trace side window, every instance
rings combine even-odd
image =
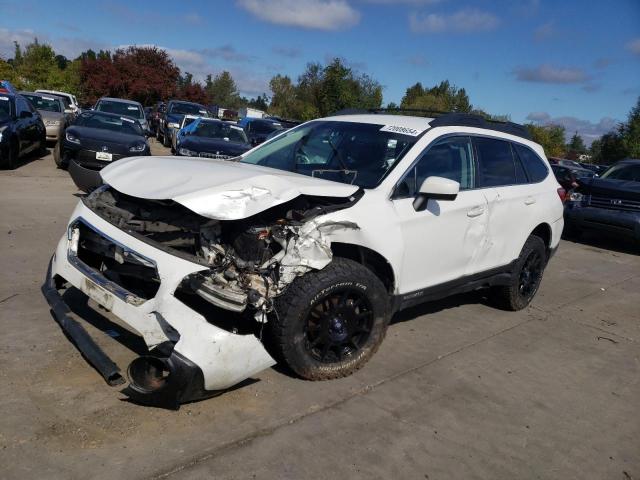
[[[28,105],[27,101],[22,98],[18,97],[16,97],[16,108],[17,116],[20,117],[21,113],[24,111],[30,111],[29,105]]]
[[[536,183],[540,182],[546,178],[548,174],[548,169],[543,160],[531,149],[522,145],[517,144],[513,144],[518,156],[524,167],[527,173],[530,183]]]
[[[405,175],[402,181],[398,184],[394,197],[399,198],[413,197],[426,178],[433,176],[443,177],[460,182],[460,190],[467,190],[475,187],[475,180],[476,176],[470,137],[449,137],[428,146],[418,161]]]
[[[522,167],[520,164],[520,174],[516,166],[516,162],[512,150],[510,142],[493,138],[481,137],[475,137],[474,141],[478,155],[480,170],[480,182],[483,187],[501,186],[512,185],[527,182],[523,175]]]

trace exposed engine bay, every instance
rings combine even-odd
[[[238,220],[217,220],[206,218],[171,200],[150,200],[125,195],[108,186],[104,186],[84,198],[84,204],[100,216],[122,230],[168,252],[201,264],[204,269],[184,279],[181,289],[192,292],[216,307],[235,312],[250,311],[258,322],[266,322],[268,313],[273,309],[273,298],[282,293],[295,278],[310,271],[324,268],[332,259],[331,244],[326,234],[336,229],[359,229],[355,223],[323,220],[325,214],[351,206],[361,198],[362,191],[346,198],[301,196],[253,216]],[[129,277],[143,271],[129,269],[125,272]],[[118,252],[113,252],[113,257],[118,260]]]

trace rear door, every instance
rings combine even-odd
[[[517,258],[527,237],[534,228],[536,205],[538,198],[535,188],[529,184],[526,173],[511,142],[494,137],[476,136],[473,140],[479,164],[479,182],[484,191],[488,201],[489,240],[491,248],[483,260],[482,271],[507,265]]]

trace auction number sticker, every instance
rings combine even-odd
[[[381,131],[402,134],[412,136],[416,136],[420,135],[423,131],[408,127],[397,126],[391,125],[386,125],[379,130]]]
[[[0,96],[0,100],[5,101],[9,101],[9,98],[8,97]]]

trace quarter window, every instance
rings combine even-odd
[[[448,137],[431,145],[413,167],[407,173],[396,189],[395,198],[405,198],[414,196],[426,178],[433,176],[442,177],[460,182],[460,190],[475,188],[475,170],[472,152],[472,146],[469,137]]]
[[[541,158],[529,148],[518,144],[513,144],[518,156],[526,171],[530,182],[532,183],[536,183],[540,182],[546,178],[548,174],[548,170],[545,164]]]
[[[484,187],[512,185],[527,182],[520,164],[517,165],[509,142],[493,138],[477,137],[474,141],[479,156],[480,174],[482,185]]]

